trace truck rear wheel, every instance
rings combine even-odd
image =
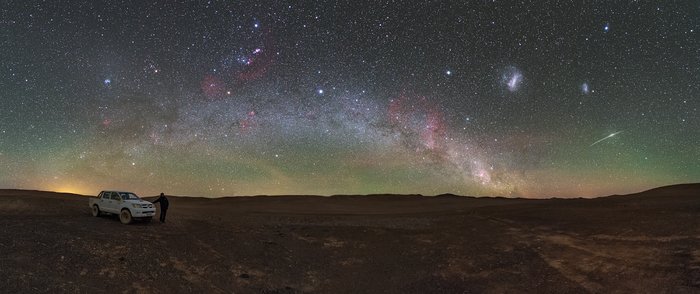
[[[132,222],[132,216],[129,210],[127,209],[123,209],[120,214],[119,216],[121,223],[126,224],[128,224]]]
[[[101,211],[99,209],[98,205],[93,205],[92,210],[92,215],[96,217],[99,217],[101,215]]]

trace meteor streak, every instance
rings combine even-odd
[[[622,133],[624,131],[617,131],[619,132],[612,133],[607,136],[600,139],[591,144],[589,147],[591,147],[605,140],[613,137],[617,135],[618,134]]]

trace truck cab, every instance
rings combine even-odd
[[[139,220],[150,221],[155,214],[155,206],[150,202],[143,200],[134,193],[121,191],[101,191],[97,197],[90,198],[89,203],[93,216],[99,216],[103,214],[118,214],[121,222],[125,224],[129,224],[135,219]]]

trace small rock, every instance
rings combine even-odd
[[[251,277],[246,273],[241,274],[239,277],[244,279],[248,279]]]

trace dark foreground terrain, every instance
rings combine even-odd
[[[594,199],[536,200],[487,198],[396,196],[290,197],[251,197],[212,199],[171,197],[168,223],[122,225],[116,217],[92,217],[87,206],[88,198],[71,194],[10,190],[0,192],[0,293],[63,292],[160,293],[500,293],[526,292],[547,293],[700,293],[700,184],[665,187],[637,194]]]

